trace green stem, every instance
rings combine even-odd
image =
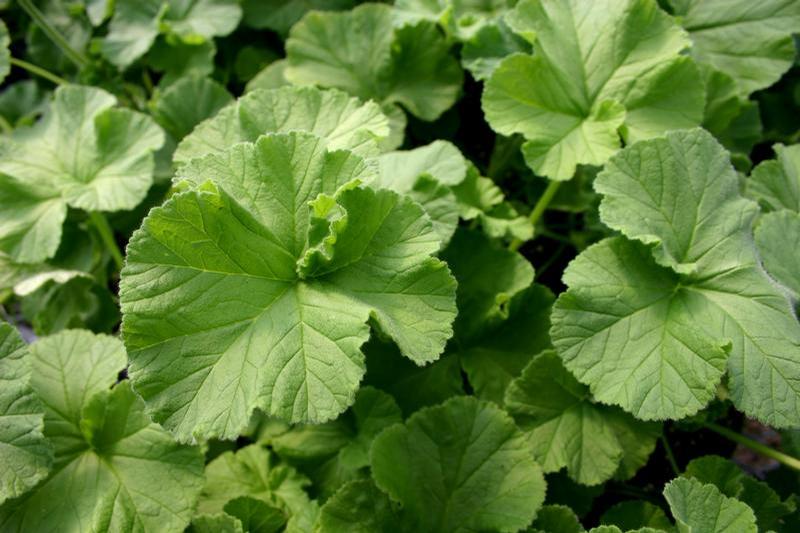
[[[532,226],[535,226],[545,211],[557,192],[562,182],[558,181],[550,181],[544,192],[535,205],[529,216],[529,220]],[[524,242],[518,239],[514,239],[509,246],[509,249],[516,252]]]
[[[89,63],[88,59],[79,52],[72,48],[71,46],[57,30],[49,23],[41,11],[35,6],[31,0],[19,0],[19,3],[22,8],[47,36],[52,41],[60,48],[63,54],[79,68],[83,68]]]
[[[763,444],[724,427],[711,422],[707,422],[703,425],[709,429],[730,440],[749,448],[754,451],[762,455],[773,459],[793,469],[800,471],[800,460],[794,457],[790,456]]]
[[[679,468],[673,452],[665,435],[663,433],[660,437],[661,444],[664,449],[667,459],[675,475],[676,476],[680,476],[681,472]]]
[[[123,256],[118,246],[114,237],[113,232],[105,216],[98,212],[94,211],[89,213],[89,217],[91,222],[97,230],[101,238],[112,257],[118,270],[121,270],[124,264]]]
[[[66,85],[70,82],[36,65],[20,59],[12,57],[10,59],[10,63],[27,71],[33,74],[48,80],[58,85]]]

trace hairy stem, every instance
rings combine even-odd
[[[58,30],[51,25],[41,11],[35,6],[31,0],[19,0],[19,5],[42,30],[53,43],[57,45],[64,55],[79,68],[85,67],[89,62],[85,56],[71,47]]]
[[[70,83],[68,81],[36,65],[20,59],[12,57],[10,59],[10,63],[27,71],[33,74],[48,80],[58,85],[65,85]]]
[[[89,213],[89,217],[92,224],[98,232],[102,240],[112,257],[118,270],[121,270],[124,264],[123,256],[118,246],[114,237],[113,232],[105,216],[99,212],[94,211]]]
[[[732,441],[742,445],[762,455],[773,459],[793,469],[800,471],[800,460],[794,457],[788,455],[729,429],[711,422],[707,422],[702,424],[707,428]]]

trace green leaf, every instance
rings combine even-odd
[[[310,484],[309,480],[288,465],[278,463],[274,455],[257,443],[240,449],[235,452],[229,451],[222,454],[208,464],[205,471],[205,482],[196,511],[201,514],[213,514],[222,511],[230,501],[245,496],[259,500],[290,514],[299,513],[311,502],[304,489]]]
[[[46,117],[33,128],[17,130],[13,136],[0,139],[0,250],[8,254],[14,261],[31,263],[43,261],[53,256],[61,240],[61,228],[68,206],[89,211],[112,211],[132,209],[143,200],[153,180],[153,152],[162,145],[164,138],[160,128],[146,115],[125,109],[114,108],[115,98],[101,89],[79,86],[62,86],[55,91],[54,100]]]
[[[564,505],[545,505],[538,512],[531,529],[533,533],[584,533],[585,530],[572,509]]]
[[[463,67],[469,71],[476,80],[485,81],[489,79],[505,57],[515,53],[530,53],[531,47],[529,43],[514,33],[500,17],[491,23],[482,25],[477,32],[465,41],[461,53],[461,60]]]
[[[681,418],[699,411],[712,398],[727,363],[730,398],[744,413],[780,427],[797,425],[800,420],[800,367],[788,354],[796,353],[800,344],[800,328],[784,292],[777,288],[760,266],[751,235],[752,222],[758,210],[754,204],[740,197],[737,177],[723,148],[703,129],[668,133],[665,138],[636,143],[613,158],[595,180],[595,188],[604,195],[599,211],[606,225],[650,246],[620,238],[607,239],[583,252],[566,270],[564,281],[571,288],[558,299],[553,315],[552,339],[567,368],[588,385],[598,401],[619,405],[641,419]]]
[[[392,192],[354,187],[353,179],[366,178],[370,170],[359,157],[345,151],[327,152],[322,140],[306,133],[264,135],[254,144],[242,143],[225,153],[206,157],[182,169],[179,177],[198,187],[174,196],[161,207],[153,209],[130,241],[120,289],[125,337],[132,363],[130,374],[155,417],[184,440],[199,437],[235,438],[247,423],[254,407],[292,422],[322,422],[336,417],[351,404],[365,368],[360,346],[369,337],[369,319],[398,344],[403,354],[419,364],[437,359],[450,335],[455,312],[455,283],[444,263],[432,257],[440,245],[420,207]],[[179,308],[182,321],[164,321]]]
[[[216,54],[216,47],[213,41],[205,41],[201,43],[194,43],[188,44],[182,41],[176,41],[172,39],[167,39],[162,36],[156,40],[147,56],[147,62],[155,71],[163,73],[159,81],[159,87],[163,89],[186,77],[200,77],[212,75],[214,69],[214,58]]]
[[[287,60],[284,58],[271,63],[255,75],[245,86],[245,93],[251,92],[258,89],[275,89],[286,86],[291,84],[286,79],[284,74],[288,64]]]
[[[714,485],[704,484],[696,480],[687,478],[677,478],[668,484],[664,490],[664,494],[677,523],[678,531],[685,533],[700,531],[711,533],[757,533],[755,516],[749,507],[736,499],[724,496]]]
[[[285,37],[293,25],[299,21],[310,10],[320,11],[324,10],[335,11],[350,9],[355,4],[355,0],[243,0],[242,5],[244,13],[244,24],[257,29],[270,29]]]
[[[7,28],[4,22],[0,19],[0,82],[2,82],[10,72],[10,62],[11,56],[9,48],[11,41]]]
[[[763,0],[755,4],[747,0],[671,0],[682,26],[688,31],[693,44],[691,52],[698,62],[706,63],[727,74],[735,80],[742,94],[746,96],[755,91],[773,85],[791,66],[796,54],[792,35],[800,25],[800,5],[791,0]]]
[[[785,146],[781,144],[777,144],[772,147],[776,155],[775,159],[762,162],[754,169],[750,177],[746,182],[748,197],[758,201],[766,211],[773,211],[785,209],[800,213],[800,144]]]
[[[0,114],[10,124],[15,127],[32,124],[35,120],[46,108],[49,92],[42,89],[35,80],[28,79],[9,84],[0,94]]]
[[[245,496],[233,499],[224,505],[224,511],[229,515],[239,519],[242,524],[244,530],[250,533],[275,533],[282,531],[287,521],[286,515],[279,509],[269,505],[261,500]]]
[[[224,86],[209,78],[190,76],[179,80],[170,86],[160,94],[151,106],[154,119],[176,140],[182,139],[194,129],[196,125],[213,116],[221,109],[232,103],[233,98]]]
[[[354,405],[341,416],[333,421],[317,425],[300,425],[268,440],[273,450],[281,457],[298,463],[305,462],[318,463],[317,467],[310,470],[309,474],[323,498],[332,494],[346,482],[362,476],[369,465],[369,448],[376,435],[385,428],[402,421],[402,415],[399,407],[392,397],[376,388],[364,387],[358,391]]]
[[[527,436],[536,458],[545,472],[554,472],[566,467],[571,478],[581,484],[594,485],[612,478],[619,468],[626,450],[618,435],[618,426],[628,427],[627,432],[636,434],[640,442],[644,440],[651,453],[659,430],[637,421],[613,408],[596,404],[590,400],[588,388],[577,381],[564,367],[556,354],[548,350],[536,356],[522,372],[521,376],[511,382],[505,394],[505,405]],[[648,452],[639,466],[646,461]]]
[[[625,501],[615,505],[607,510],[602,516],[600,520],[602,524],[610,525],[614,525],[625,531],[648,527],[658,530],[671,531],[673,526],[661,508],[651,503],[644,501]]]
[[[194,158],[210,154],[219,154],[235,143],[245,141],[254,142],[261,135],[273,132],[307,131],[321,138],[329,150],[347,149],[362,155],[374,155],[377,150],[375,143],[390,134],[388,120],[374,102],[363,103],[337,90],[321,90],[310,87],[286,87],[272,90],[256,90],[248,93],[233,103],[219,111],[214,117],[201,123],[180,144],[173,158],[176,163],[183,164]]]
[[[405,509],[416,521],[417,530],[451,532],[481,530],[517,531],[530,523],[544,500],[545,484],[540,468],[533,460],[524,437],[507,415],[493,404],[479,401],[470,397],[456,397],[439,406],[424,409],[411,416],[404,425],[395,425],[383,431],[374,441],[371,452],[372,471],[376,484],[393,499],[402,503]]]
[[[470,38],[483,28],[500,19],[509,9],[513,3],[506,0],[399,0],[395,2],[396,17],[403,22],[415,22],[419,20],[427,20],[439,23],[448,34],[460,40],[464,40]]]
[[[629,143],[660,135],[665,131],[697,125],[702,121],[704,102],[703,84],[698,70],[691,60],[679,53],[689,44],[686,36],[665,13],[661,12],[654,0],[627,0],[608,3],[548,0],[538,2],[523,0],[507,18],[513,30],[534,44],[534,55],[514,54],[504,60],[489,79],[483,97],[483,107],[487,120],[494,130],[504,135],[520,133],[527,139],[522,149],[528,164],[538,174],[557,180],[570,180],[578,165],[601,165],[620,148],[620,135]]]
[[[166,0],[167,9],[163,18],[160,22],[161,31],[170,33],[179,37],[185,42],[195,44],[209,40],[214,37],[226,36],[236,29],[242,16],[242,11],[239,0]]]
[[[186,533],[244,533],[243,525],[239,519],[224,513],[218,513],[212,515],[206,514],[196,515],[193,519]]]
[[[53,458],[53,448],[43,435],[43,409],[29,383],[30,370],[28,348],[14,327],[4,322],[0,322],[0,412],[0,446],[2,450],[4,466],[0,476],[0,504],[8,499],[18,497],[32,488],[48,475]]]
[[[32,491],[0,507],[0,529],[36,531],[46,530],[56,523],[64,530],[180,530],[188,525],[202,482],[202,455],[197,448],[176,444],[168,434],[145,415],[142,403],[126,380],[109,390],[126,364],[125,350],[116,338],[75,330],[57,334],[38,341],[29,347],[32,363],[31,385],[43,404],[45,413],[44,434],[54,445],[55,461],[53,473]]]
[[[112,63],[121,69],[126,68],[150,49],[159,33],[159,22],[167,8],[163,0],[114,0],[114,11],[109,26],[108,34],[102,39],[101,46],[102,54]]]
[[[307,84],[338,88],[364,100],[373,99],[381,104],[398,103],[419,118],[430,121],[435,119],[454,104],[461,87],[463,75],[458,63],[449,53],[449,47],[435,24],[425,21],[397,27],[391,6],[367,3],[347,12],[310,12],[291,29],[286,45],[289,66],[285,72],[286,78],[294,84]]]
[[[315,532],[322,533],[389,533],[401,529],[401,519],[398,512],[394,508],[388,496],[377,488],[371,479],[365,479],[351,482],[345,485],[321,507],[320,514],[315,526]]]
[[[800,296],[800,263],[797,256],[797,251],[800,246],[800,213],[792,212],[787,209],[762,215],[755,232],[755,241],[760,253],[764,267],[772,277],[792,291],[795,297]]]

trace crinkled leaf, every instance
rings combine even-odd
[[[279,463],[276,457],[257,443],[240,449],[235,452],[225,452],[206,465],[205,474],[205,485],[200,496],[197,511],[201,514],[213,514],[222,511],[231,500],[244,496],[263,501],[286,512],[290,515],[301,512],[310,502],[305,489],[310,483],[308,479],[286,464]]]
[[[704,484],[694,479],[686,478],[677,478],[668,484],[664,490],[664,494],[677,523],[678,531],[685,533],[700,531],[711,533],[757,533],[756,521],[752,509],[740,501],[723,495],[714,485]]]
[[[800,368],[796,355],[800,346],[800,327],[785,295],[775,286],[760,266],[750,231],[757,207],[739,195],[737,177],[723,148],[703,129],[668,133],[665,138],[636,143],[613,158],[595,181],[595,188],[604,195],[600,209],[602,219],[608,226],[650,246],[614,237],[587,249],[567,268],[564,279],[570,289],[559,298],[553,316],[553,341],[568,369],[591,388],[598,401],[617,404],[642,419],[680,418],[698,411],[714,396],[715,388],[727,364],[731,400],[743,412],[777,426],[794,426],[800,419]]]
[[[769,213],[762,216],[755,231],[755,239],[764,267],[773,278],[793,291],[795,297],[800,296],[800,260],[796,252],[800,247],[800,213],[784,210],[775,212]]]
[[[262,500],[246,496],[231,499],[224,507],[225,513],[238,519],[242,523],[243,529],[249,533],[275,533],[282,531],[287,521],[286,514],[281,510],[268,504]]]
[[[382,104],[397,103],[422,120],[434,120],[454,104],[461,87],[463,75],[457,60],[449,54],[449,48],[435,24],[424,20],[412,25],[397,26],[392,8],[386,5],[366,4],[347,12],[311,12],[293,27],[286,44],[289,66],[285,72],[286,78],[295,84],[313,84],[341,89],[364,100],[373,99]]]
[[[343,186],[370,172],[361,159],[346,151],[327,152],[324,141],[308,134],[293,133],[263,136],[255,144],[243,143],[220,155],[209,156],[183,168],[179,177],[199,187],[174,196],[161,207],[153,210],[128,245],[128,258],[121,282],[123,328],[132,363],[130,374],[155,417],[182,439],[216,436],[233,439],[244,427],[255,407],[293,422],[321,422],[335,417],[351,404],[365,369],[360,347],[369,335],[369,317],[398,344],[403,354],[419,364],[435,360],[443,350],[455,312],[455,283],[444,263],[431,257],[440,245],[420,207],[390,191]],[[180,321],[163,320],[180,309]]]
[[[607,510],[602,516],[600,520],[602,524],[611,525],[615,525],[624,531],[647,527],[658,530],[671,531],[673,526],[671,522],[661,508],[649,502],[643,501],[625,501],[615,505]]]
[[[29,383],[30,370],[28,348],[14,327],[4,322],[0,322],[0,396],[0,448],[3,458],[3,468],[0,474],[0,502],[22,495],[47,476],[53,459],[53,448],[43,435],[44,410]]]
[[[223,86],[212,79],[192,76],[184,78],[169,86],[156,100],[152,106],[153,115],[157,122],[176,140],[180,140],[190,133],[196,125],[213,116],[221,109],[233,102],[233,97]]]
[[[202,455],[197,448],[176,444],[168,433],[145,416],[142,403],[126,380],[109,390],[126,364],[125,349],[117,339],[76,330],[61,333],[38,341],[30,347],[32,363],[31,385],[43,404],[45,414],[44,435],[54,444],[55,462],[53,473],[29,493],[0,507],[0,527],[11,530],[38,531],[50,529],[55,522],[63,530],[181,530],[189,523],[202,482]]]
[[[148,116],[130,110],[114,108],[115,98],[101,89],[79,86],[64,86],[58,88],[48,114],[33,128],[17,130],[13,136],[0,139],[0,249],[17,262],[40,262],[53,256],[60,242],[62,225],[68,206],[89,211],[112,211],[132,209],[144,198],[153,180],[153,151],[160,147],[164,139],[162,131]]]
[[[522,149],[529,166],[539,174],[558,180],[571,179],[578,164],[601,165],[620,148],[620,134],[628,143],[659,135],[665,131],[699,124],[702,119],[704,100],[703,84],[696,66],[679,52],[689,44],[686,36],[653,0],[612,0],[597,2],[546,0],[538,2],[523,0],[507,18],[513,29],[534,44],[534,55],[514,54],[504,60],[489,79],[483,98],[483,107],[489,124],[500,134],[522,133],[527,140]]]
[[[594,485],[610,479],[618,470],[626,450],[618,435],[618,426],[625,426],[652,450],[658,433],[656,429],[616,411],[612,408],[596,404],[590,400],[588,387],[579,383],[563,366],[557,355],[551,351],[545,351],[535,357],[523,371],[521,376],[510,383],[505,396],[505,404],[527,436],[536,458],[546,472],[553,472],[565,467],[572,478],[581,484]]]
[[[404,425],[395,425],[383,431],[374,441],[371,452],[372,471],[376,484],[394,499],[402,503],[406,511],[415,519],[418,530],[451,532],[481,530],[517,531],[529,524],[544,501],[545,484],[540,468],[533,460],[524,437],[505,412],[490,403],[482,402],[470,397],[452,398],[440,406],[423,409],[411,416]]]
[[[319,533],[388,533],[401,530],[401,522],[400,513],[394,509],[393,505],[388,496],[376,487],[371,479],[350,482],[345,485],[321,507],[320,514],[315,526],[315,531]]]
[[[261,135],[273,132],[305,131],[315,134],[322,139],[329,150],[347,149],[362,155],[372,155],[376,149],[375,142],[389,135],[388,119],[374,102],[363,103],[337,90],[321,90],[310,87],[288,87],[271,90],[257,90],[250,92],[220,111],[212,118],[203,122],[181,142],[174,156],[175,162],[180,164],[204,155],[221,153],[235,143],[245,141],[254,142]]]
[[[751,198],[758,201],[767,211],[786,209],[796,212],[800,212],[800,144],[788,146],[777,144],[773,146],[776,156],[774,160],[764,161],[755,168],[747,182],[747,195]]]
[[[671,0],[675,13],[683,26],[689,33],[692,43],[691,54],[700,62],[707,63],[727,74],[735,80],[742,94],[746,96],[755,91],[772,85],[789,69],[795,58],[795,47],[792,36],[800,26],[800,4],[791,0],[763,0],[754,3],[748,0]]]
[[[355,0],[243,0],[242,5],[244,13],[244,23],[251,27],[259,29],[270,29],[284,36],[288,33],[292,26],[300,20],[310,10],[325,10],[336,11],[350,9],[355,4]]]

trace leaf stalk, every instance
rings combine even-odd
[[[102,240],[113,259],[118,270],[121,270],[124,265],[124,259],[113,235],[113,231],[106,218],[101,212],[93,211],[89,213],[89,219],[98,232]]]
[[[732,441],[742,445],[762,455],[775,460],[784,465],[796,470],[800,471],[800,459],[788,455],[729,429],[711,422],[705,422],[703,426]]]
[[[80,69],[84,68],[88,65],[89,61],[84,55],[74,49],[54,27],[49,22],[41,11],[35,6],[31,0],[19,0],[19,4],[22,8],[29,16],[42,30],[47,36],[62,52],[62,53]]]
[[[68,85],[70,82],[36,65],[20,59],[12,57],[10,59],[10,63],[27,71],[33,74],[48,80],[58,85]]]

